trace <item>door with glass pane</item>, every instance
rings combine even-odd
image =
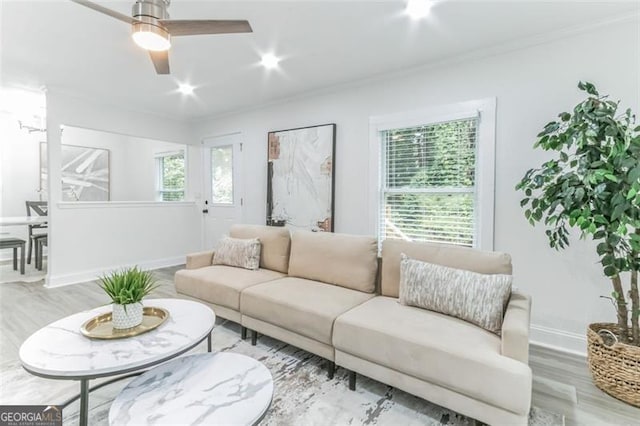
[[[242,138],[240,133],[205,139],[203,143],[204,173],[205,180],[204,185],[204,194],[205,206],[203,212],[204,217],[205,247],[210,248],[215,247],[218,241],[222,236],[227,234],[231,225],[242,222],[242,212],[243,200],[240,164],[241,166]]]

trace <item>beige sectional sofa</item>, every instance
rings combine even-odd
[[[247,328],[251,330],[253,345],[259,332],[307,350],[328,360],[330,378],[336,365],[350,370],[350,387],[355,390],[355,373],[365,375],[488,424],[527,425],[531,396],[531,369],[527,366],[530,300],[527,296],[514,291],[507,307],[501,337],[465,321],[427,310],[401,305],[397,300],[400,277],[400,257],[402,253],[416,259],[486,274],[511,273],[511,259],[505,254],[441,245],[388,240],[383,242],[381,260],[377,256],[377,242],[371,237],[297,231],[290,236],[287,229],[259,226],[235,225],[229,235],[236,238],[259,238],[262,244],[260,269],[253,271],[212,264],[213,251],[187,256],[187,269],[176,272],[175,283],[179,293],[208,302],[219,316],[241,324],[244,338]]]

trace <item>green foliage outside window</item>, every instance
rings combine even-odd
[[[474,240],[474,199],[477,119],[467,119],[417,127],[391,130],[382,133],[385,144],[385,161],[384,203],[382,217],[385,221],[385,237],[445,242],[472,247]]]
[[[182,153],[178,154],[168,155],[160,158],[161,166],[161,175],[160,192],[162,201],[180,201],[184,199],[185,174],[184,159],[184,155]]]

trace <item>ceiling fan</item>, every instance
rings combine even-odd
[[[168,9],[171,0],[137,0],[132,9],[132,17],[123,14],[87,0],[70,0],[74,2],[132,25],[132,37],[136,44],[149,51],[150,56],[156,70],[157,74],[170,74],[168,51],[171,46],[170,37],[211,34],[250,33],[252,29],[248,21],[244,20],[175,20],[169,19]]]

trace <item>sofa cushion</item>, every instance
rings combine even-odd
[[[511,257],[505,253],[485,251],[452,245],[440,244],[411,242],[393,239],[383,240],[382,250],[381,292],[383,296],[398,297],[399,293],[400,271],[401,254],[403,253],[414,259],[453,268],[462,269],[484,274],[512,274]]]
[[[317,341],[331,345],[334,320],[341,314],[371,298],[371,294],[361,292],[306,279],[286,277],[248,288],[241,293],[241,314],[275,325]]]
[[[461,269],[452,268],[412,259],[403,254],[401,262],[401,276],[399,292],[399,302],[405,305],[417,307],[445,314],[465,320],[494,333],[500,335],[505,310],[511,293],[512,281],[512,276],[503,274],[481,274]]]
[[[377,272],[377,249],[376,240],[372,237],[353,235],[304,231],[295,231],[292,235],[291,254],[288,275],[328,283],[360,291],[371,293],[375,292],[375,284]]]
[[[268,269],[286,274],[288,270],[290,246],[291,244],[289,231],[286,228],[257,225],[236,224],[231,227],[229,233],[230,237],[242,239],[258,238],[261,243],[260,268]]]
[[[394,298],[378,296],[339,316],[334,324],[333,345],[338,350],[496,406],[518,413],[526,413],[530,404],[531,386],[531,371],[527,365],[501,355],[501,342],[498,336],[467,322],[431,311],[402,305]]]
[[[220,265],[215,265],[203,268],[188,270],[181,270],[175,273],[176,290],[180,293],[239,311],[240,303],[240,292],[250,286],[283,277],[282,273],[265,269],[252,270]]]
[[[222,265],[233,266],[256,271],[259,267],[261,247],[261,243],[257,238],[247,239],[240,239],[228,237],[224,237],[219,241],[214,253],[212,261],[212,265]]]

